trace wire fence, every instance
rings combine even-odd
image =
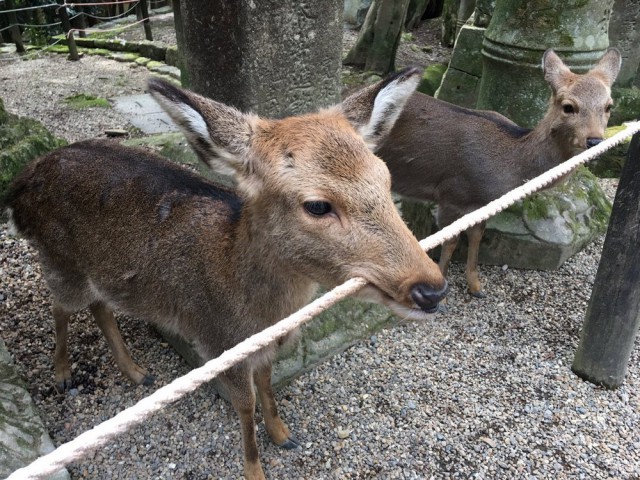
[[[249,356],[277,340],[344,298],[355,293],[367,283],[363,278],[353,278],[317,299],[302,309],[261,332],[254,335],[202,366],[177,379],[108,420],[59,447],[54,451],[36,460],[29,465],[14,472],[7,480],[41,479],[59,470],[69,463],[79,459],[150,416],[168,404],[175,401]],[[543,188],[583,164],[619,144],[640,130],[640,121],[628,123],[625,129],[606,140],[537,177],[477,210],[468,214],[431,236],[421,241],[420,245],[427,251],[458,235],[470,227],[484,221],[519,200]]]

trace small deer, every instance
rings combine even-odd
[[[387,164],[392,176],[392,189],[403,196],[438,202],[437,223],[441,228],[510,191],[523,183],[602,141],[612,105],[610,89],[620,69],[621,57],[618,49],[609,49],[592,70],[583,75],[572,73],[553,50],[546,50],[542,60],[543,75],[553,90],[546,115],[533,130],[523,129],[499,113],[462,108],[416,92],[408,102],[391,132],[376,152]],[[469,243],[466,272],[469,293],[476,297],[484,297],[477,266],[479,246],[485,227],[483,223],[466,230]],[[442,273],[446,276],[451,258],[458,242],[458,237],[443,244],[439,264]]]
[[[359,292],[359,297],[386,305],[402,317],[419,320],[436,311],[447,285],[436,264],[430,260],[397,212],[390,193],[391,179],[386,165],[370,151],[390,130],[420,79],[420,70],[408,69],[349,97],[342,104],[316,113],[271,121],[245,113],[155,78],[149,82],[149,91],[183,131],[201,160],[213,169],[233,174],[237,187],[226,189],[144,150],[127,148],[107,141],[84,141],[55,151],[29,164],[13,183],[6,202],[13,226],[37,248],[43,272],[53,298],[52,309],[56,329],[55,380],[60,391],[70,388],[72,380],[67,348],[68,323],[73,312],[88,307],[106,338],[119,369],[136,384],[150,384],[154,380],[145,369],[135,364],[121,338],[113,312],[119,311],[165,327],[193,343],[202,358],[209,359],[294,312],[310,300],[318,285],[330,288],[358,275],[371,282]],[[244,448],[245,478],[264,479],[258,454],[254,418],[257,389],[268,434],[277,445],[290,449],[299,445],[278,414],[271,384],[271,362],[282,339],[220,376],[239,417]]]

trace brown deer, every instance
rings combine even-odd
[[[55,379],[62,391],[72,384],[67,347],[68,322],[72,313],[87,306],[105,336],[119,369],[135,383],[148,384],[154,381],[147,371],[134,363],[120,335],[113,312],[117,310],[170,329],[193,343],[203,359],[210,359],[307,304],[319,284],[329,288],[358,275],[370,281],[359,296],[387,305],[403,318],[422,319],[436,310],[447,285],[436,264],[430,260],[397,213],[390,191],[391,181],[387,166],[369,149],[388,133],[420,78],[420,71],[411,68],[351,96],[340,105],[316,113],[275,121],[252,116],[157,79],[149,81],[149,90],[180,127],[199,156],[211,168],[232,173],[238,186],[228,190],[146,151],[124,147],[105,141],[86,141],[62,148],[28,165],[13,183],[6,202],[15,229],[35,245],[52,297],[56,330]],[[265,478],[258,456],[254,420],[256,386],[267,430],[275,444],[290,449],[299,445],[278,415],[271,385],[271,363],[278,345],[274,344],[223,374],[221,379],[240,418],[246,479]]]
[[[467,109],[418,93],[411,97],[391,132],[376,152],[387,164],[392,176],[392,189],[403,196],[438,202],[437,223],[441,228],[588,148],[602,141],[612,105],[610,88],[619,71],[621,59],[618,49],[609,49],[592,70],[583,75],[572,73],[552,50],[545,51],[542,61],[544,76],[553,91],[546,114],[533,130],[524,129],[496,112]],[[478,297],[484,297],[478,273],[478,250],[485,226],[483,222],[466,231],[469,243],[466,271],[469,294]],[[443,244],[439,263],[442,273],[446,276],[451,257],[459,241],[455,238]]]

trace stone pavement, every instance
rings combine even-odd
[[[112,99],[114,109],[119,111],[128,118],[129,123],[146,134],[153,134],[179,131],[177,127],[170,118],[152,97],[150,94],[141,94],[139,95],[125,96]]]

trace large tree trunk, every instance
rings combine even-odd
[[[347,55],[343,63],[347,65],[352,65],[362,69],[384,75],[395,69],[395,58],[408,7],[410,0],[374,0],[369,10],[363,26],[360,31],[357,42]]]
[[[182,18],[183,57],[191,88],[196,92],[246,111],[251,110],[261,115],[279,118],[304,113],[340,101],[340,57],[342,49],[342,0],[315,2],[300,2],[296,0],[262,0],[258,2],[250,0],[227,1],[223,0],[181,0],[179,5]]]

